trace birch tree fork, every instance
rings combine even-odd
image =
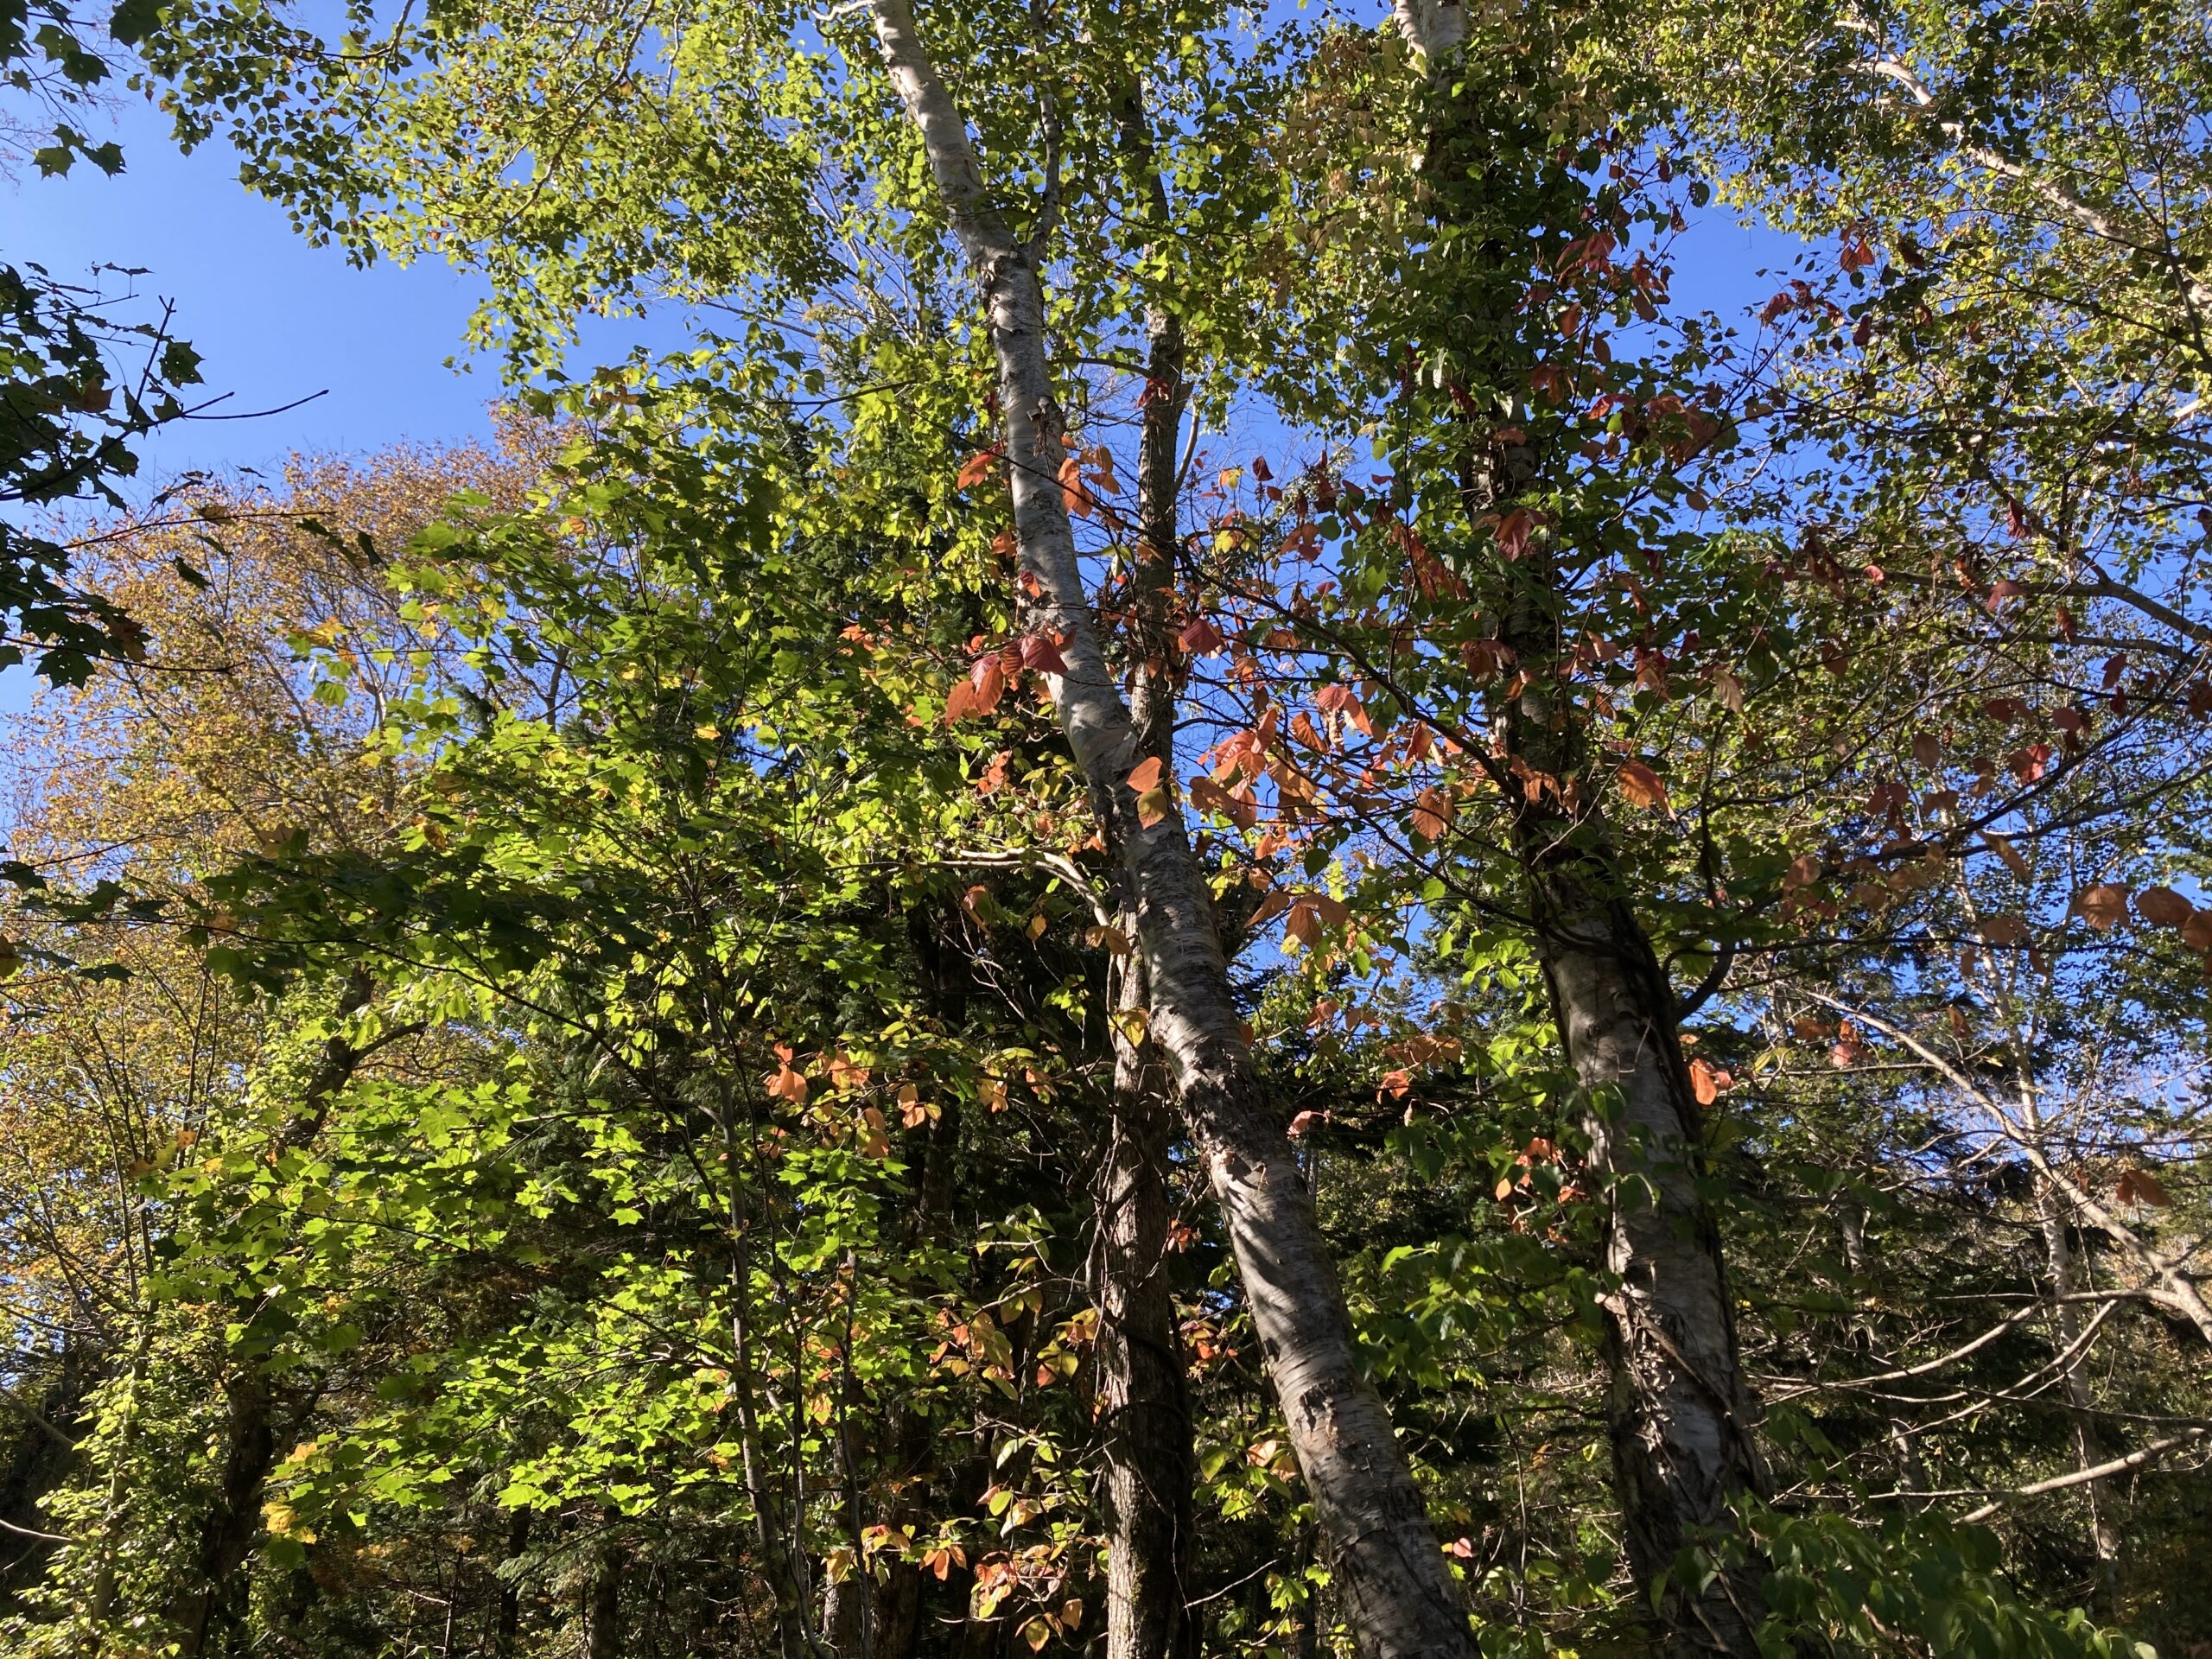
[[[1360,1375],[1348,1311],[1289,1141],[1270,1113],[1243,1039],[1210,896],[1180,820],[1172,812],[1147,825],[1128,779],[1142,745],[1107,665],[1057,475],[1065,455],[1048,362],[1039,249],[1020,241],[992,205],[961,112],[935,70],[905,0],[874,0],[870,14],[883,61],[921,140],[941,203],[984,302],[994,352],[1020,569],[1035,592],[1025,598],[1027,626],[1057,632],[1066,671],[1052,685],[1059,721],[1135,897],[1141,954],[1149,987],[1152,1034],[1174,1077],[1184,1113],[1222,1210],[1294,1449],[1326,1535],[1349,1620],[1364,1651],[1381,1659],[1471,1655],[1476,1650],[1433,1530],[1379,1396]]]

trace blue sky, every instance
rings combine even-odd
[[[309,248],[278,207],[250,194],[238,182],[236,155],[222,142],[180,156],[158,111],[127,94],[112,115],[126,169],[112,179],[82,163],[65,178],[0,181],[0,257],[43,264],[56,278],[175,303],[175,329],[202,354],[207,396],[228,395],[207,412],[232,418],[320,397],[266,416],[180,423],[142,445],[145,486],[188,470],[276,469],[293,452],[361,453],[403,440],[435,444],[487,432],[487,405],[499,390],[497,362],[455,365],[464,327],[482,285],[442,264],[354,269],[335,250]],[[1679,302],[1733,310],[1755,303],[1777,284],[1755,270],[1787,261],[1795,245],[1770,232],[1741,227],[1717,213],[1704,215],[1677,246]],[[612,352],[664,328],[632,324],[595,327],[588,342]],[[0,674],[0,714],[23,705],[27,677],[20,671]],[[95,270],[109,264],[146,268],[135,279]]]
[[[82,164],[61,180],[27,175],[0,190],[5,257],[44,264],[55,277],[176,302],[175,330],[203,354],[207,395],[232,394],[209,413],[252,412],[324,391],[315,403],[264,419],[193,422],[166,430],[144,446],[143,458],[153,473],[278,463],[294,449],[360,451],[399,439],[450,441],[488,429],[485,407],[498,390],[496,364],[461,373],[448,367],[480,287],[442,264],[354,270],[335,250],[308,248],[277,207],[249,194],[238,183],[236,156],[219,143],[189,156],[178,155],[157,111],[129,99],[116,113],[126,171],[112,180]],[[91,272],[103,263],[148,268],[135,280]]]

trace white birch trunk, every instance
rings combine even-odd
[[[883,61],[922,140],[944,208],[983,296],[994,350],[1020,567],[1037,588],[1026,622],[1058,631],[1066,672],[1053,687],[1060,721],[1135,899],[1154,1039],[1175,1078],[1185,1117],[1219,1202],[1294,1451],[1325,1533],[1344,1606],[1363,1651],[1380,1659],[1471,1659],[1475,1650],[1468,1622],[1382,1402],[1359,1374],[1349,1314],[1291,1145],[1262,1091],[1246,1048],[1205,879],[1177,813],[1146,827],[1125,779],[1142,753],[1140,736],[1108,668],[1057,476],[1065,456],[1046,346],[1043,293],[1033,251],[1019,243],[990,203],[963,119],[920,41],[906,0],[872,0],[872,17]]]

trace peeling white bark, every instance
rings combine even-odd
[[[1063,733],[1086,778],[1135,906],[1154,1039],[1174,1075],[1182,1110],[1219,1202],[1297,1459],[1328,1539],[1346,1614],[1363,1651],[1377,1659],[1473,1659],[1468,1621],[1381,1400],[1359,1374],[1349,1314],[1293,1149],[1261,1089],[1245,1046],[1205,878],[1177,814],[1146,827],[1125,779],[1142,753],[1140,734],[1109,671],[1057,476],[1065,454],[1049,370],[1042,289],[1033,251],[1020,243],[992,204],[962,116],[919,40],[908,0],[872,0],[871,15],[882,60],[921,138],[941,202],[983,297],[995,353],[1020,564],[1038,591],[1028,602],[1027,626],[1058,629],[1067,671],[1052,688]]]

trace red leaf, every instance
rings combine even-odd
[[[1020,642],[1020,656],[1023,666],[1032,671],[1065,676],[1068,671],[1059,650],[1057,639],[1051,634],[1037,633],[1025,636]]]
[[[1226,643],[1224,636],[1209,618],[1195,617],[1183,628],[1179,637],[1179,644],[1187,653],[1193,655],[1211,654],[1221,650]]]
[[[1002,451],[995,447],[971,456],[962,467],[957,479],[957,488],[967,489],[982,483],[992,476]]]

